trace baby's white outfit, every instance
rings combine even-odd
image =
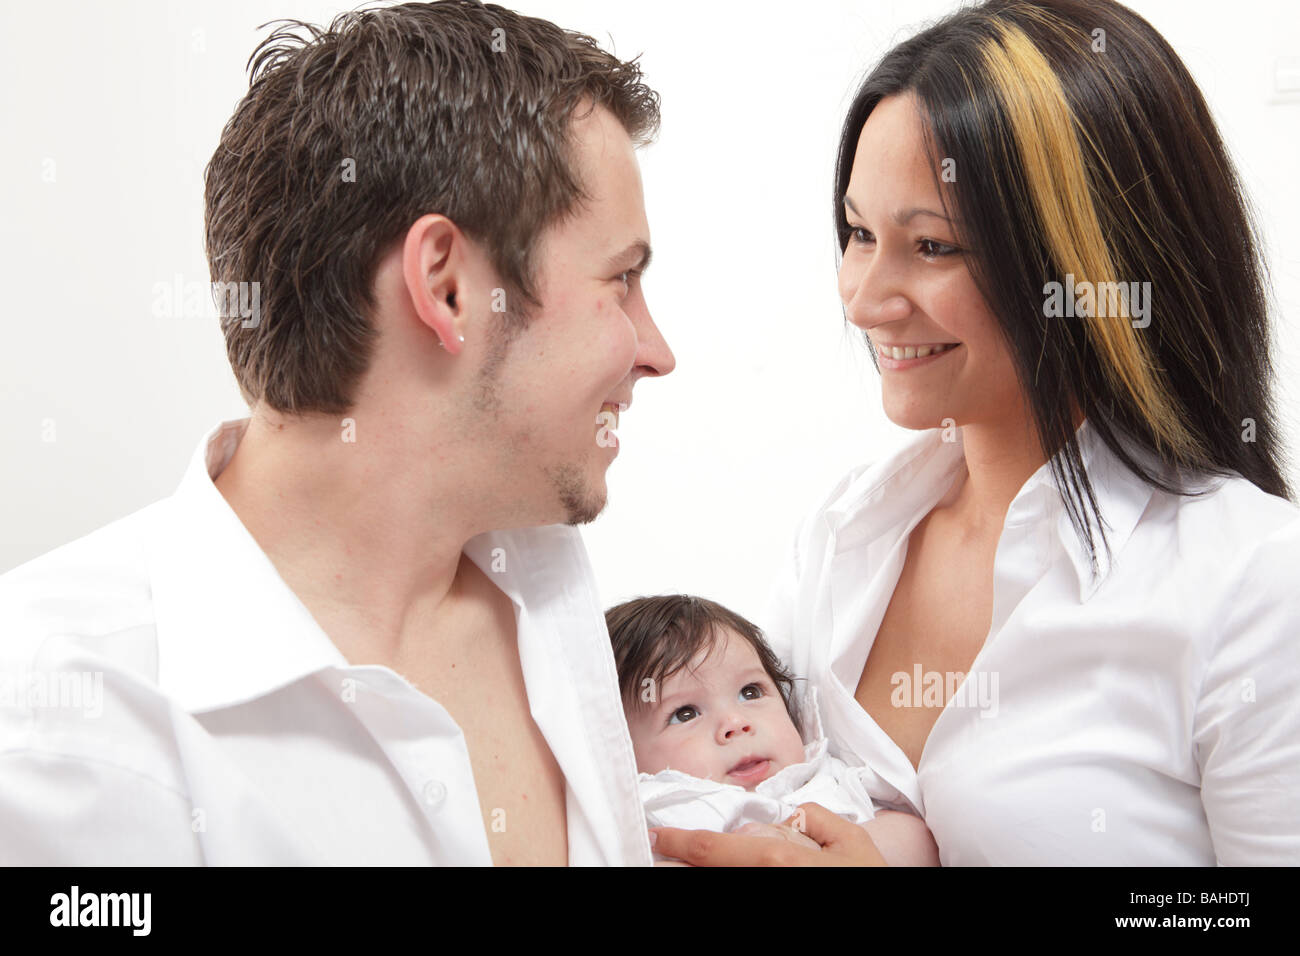
[[[802,803],[812,802],[860,825],[874,818],[875,809],[863,780],[872,776],[866,767],[852,767],[827,753],[828,742],[823,732],[815,693],[809,691],[803,708],[812,741],[805,744],[805,762],[787,766],[749,791],[740,786],[707,780],[669,769],[653,774],[639,773],[639,787],[648,825],[729,832],[746,823],[779,823],[791,817]]]

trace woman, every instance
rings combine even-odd
[[[848,320],[863,331],[879,368],[887,416],[918,435],[885,459],[850,473],[803,525],[766,625],[786,664],[820,688],[827,733],[844,758],[873,768],[880,802],[923,815],[947,864],[1300,864],[1300,639],[1300,518],[1282,474],[1271,395],[1266,296],[1254,225],[1204,100],[1178,57],[1144,19],[1112,2],[996,0],[955,14],[891,51],[860,87],[842,130],[834,203],[842,257],[838,284]],[[814,814],[808,830],[823,850],[743,836],[658,832],[657,850],[698,863],[871,861],[857,834],[827,814]]]

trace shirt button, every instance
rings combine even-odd
[[[441,781],[434,779],[430,779],[424,784],[422,790],[422,797],[426,805],[432,808],[436,808],[445,800],[447,791],[445,786]]]

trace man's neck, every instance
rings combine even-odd
[[[471,484],[448,472],[436,476],[430,463],[441,457],[426,450],[421,462],[403,458],[390,435],[363,434],[364,441],[343,441],[343,429],[332,420],[279,424],[255,413],[234,455],[214,483],[283,578],[353,664],[381,662],[401,655],[402,637],[412,616],[426,617],[456,602],[463,588],[462,551],[467,541],[480,531],[466,522],[473,503],[462,500],[457,491]]]

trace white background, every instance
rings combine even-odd
[[[679,360],[674,375],[641,382],[620,427],[621,453],[609,472],[610,507],[585,533],[606,605],[637,594],[685,591],[708,596],[755,617],[796,525],[849,467],[882,455],[905,435],[881,413],[879,378],[859,340],[846,332],[836,291],[830,201],[834,155],[842,116],[862,75],[887,48],[953,7],[952,2],[626,3],[521,0],[515,9],[591,34],[624,58],[640,53],[648,82],[663,95],[662,136],[640,155],[656,261],[644,282],[651,310]],[[61,3],[57,25],[37,4],[6,8],[0,20],[0,109],[6,141],[0,153],[0,274],[6,294],[0,360],[0,572],[172,493],[201,434],[218,420],[245,417],[215,318],[155,318],[155,283],[209,281],[203,250],[203,169],[247,84],[245,64],[269,20],[289,16],[322,24],[345,8],[316,0],[225,0],[219,3]],[[1275,288],[1282,422],[1293,456],[1300,439],[1300,284],[1300,97],[1274,91],[1278,61],[1300,62],[1300,5],[1288,0],[1236,1],[1134,0],[1131,5],[1165,35],[1199,81],[1261,215]]]

